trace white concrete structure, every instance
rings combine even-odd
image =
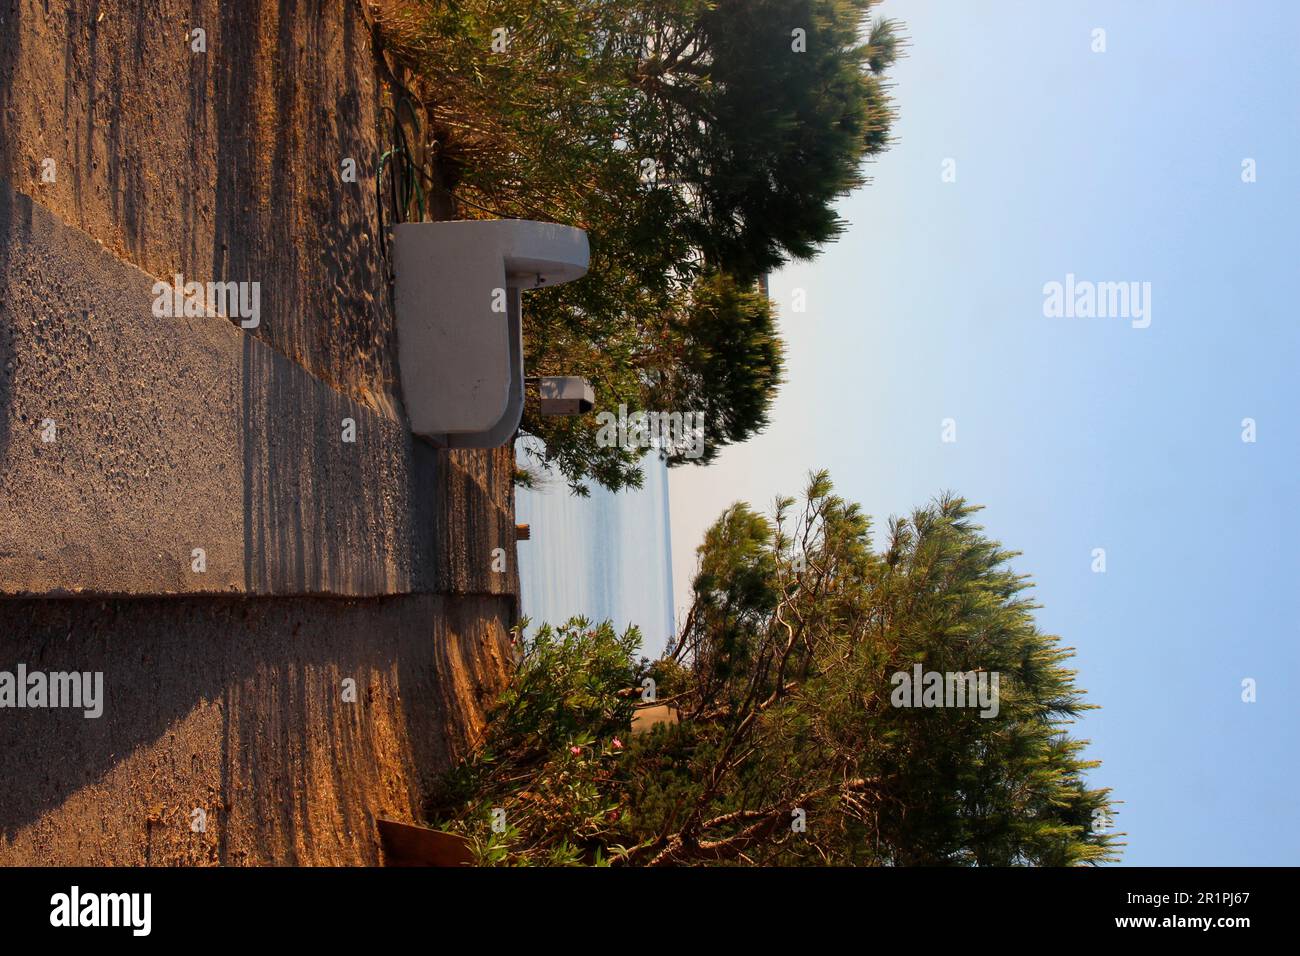
[[[575,376],[547,376],[540,379],[539,385],[540,413],[545,416],[573,416],[587,413],[593,408],[595,399],[594,390],[586,379]]]
[[[585,232],[574,227],[520,220],[403,223],[394,227],[396,319],[403,395],[412,432],[449,447],[491,448],[506,444],[515,433],[522,415],[524,398],[521,305],[521,290],[561,284],[585,275],[590,253]]]

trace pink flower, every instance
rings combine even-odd
[[[621,750],[623,748],[623,744],[619,738],[615,737],[612,741],[613,748]]]
[[[572,746],[570,749],[571,754],[576,755],[574,756],[581,754],[581,747],[576,746]]]

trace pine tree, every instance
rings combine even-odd
[[[501,761],[504,773],[481,776],[475,802],[442,805],[451,825],[474,833],[480,819],[466,806],[527,804],[526,824],[495,846],[503,862],[555,861],[560,846],[568,863],[604,860],[637,865],[728,863],[800,865],[1080,865],[1115,860],[1120,844],[1108,825],[1115,812],[1107,789],[1088,786],[1084,742],[1067,736],[1072,721],[1089,707],[1065,664],[1071,652],[1035,626],[1028,579],[1009,568],[1016,555],[985,536],[973,518],[978,509],[950,495],[891,523],[885,549],[872,551],[870,522],[857,506],[835,495],[826,473],[813,474],[798,512],[792,499],[780,499],[771,518],[735,504],[710,528],[701,547],[693,604],[671,656],[637,664],[626,636],[578,620],[559,630],[570,656],[580,655],[584,640],[600,648],[600,662],[576,699],[570,685],[581,666],[554,667],[549,629],[538,660],[561,675],[552,691],[543,668],[526,657],[523,671],[536,714],[581,705],[601,716],[562,739],[551,736],[547,758],[533,747],[533,771],[521,773],[519,760]],[[627,716],[615,706],[647,675],[680,710],[681,722],[636,738],[627,738]],[[939,696],[937,706],[900,706],[898,677],[917,671],[967,676],[993,694],[972,702]],[[588,815],[537,808],[538,784],[570,790]],[[533,738],[495,717],[491,725],[513,728],[494,753],[512,752]]]
[[[843,229],[833,203],[863,182],[862,165],[887,147],[893,112],[883,77],[900,51],[894,23],[872,18],[873,0],[590,0],[542,4],[515,0],[461,0],[398,8],[385,19],[390,48],[405,61],[427,125],[432,193],[452,193],[457,215],[542,219],[572,224],[588,230],[593,262],[585,279],[528,296],[525,326],[529,375],[584,375],[594,384],[597,411],[706,412],[705,460],[762,429],[780,382],[780,347],[766,302],[745,291],[788,258],[809,258]],[[522,428],[543,442],[537,456],[582,493],[591,479],[613,490],[641,483],[640,454],[598,444],[596,424],[543,418],[529,407]]]

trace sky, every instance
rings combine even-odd
[[[791,264],[770,278],[787,348],[787,377],[766,432],[704,467],[670,470],[672,560],[679,620],[689,600],[695,549],[709,523],[736,499],[766,507],[776,494],[801,492],[809,469],[828,467],[839,494],[861,503],[878,527],[949,489],[986,506],[980,517],[988,533],[1022,554],[1013,566],[1035,578],[1039,626],[1077,650],[1078,683],[1099,707],[1074,728],[1102,764],[1089,778],[1122,801],[1116,827],[1128,834],[1124,865],[1300,864],[1300,825],[1295,814],[1300,728],[1298,441],[1297,200],[1300,196],[1300,3],[970,3],[887,0],[877,12],[902,21],[911,46],[890,74],[900,114],[893,147],[868,169],[874,182],[839,203],[849,229],[814,262]],[[1149,318],[1045,316],[1044,286],[1074,281],[1150,283]],[[1243,702],[1242,680],[1256,681],[1256,702]],[[1245,160],[1253,160],[1255,182],[1242,181]],[[1247,418],[1254,420],[1255,441],[1242,440]],[[806,311],[794,312],[796,289],[806,298]]]

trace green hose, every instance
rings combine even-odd
[[[426,213],[425,198],[420,182],[419,171],[405,131],[400,121],[399,112],[405,104],[417,136],[421,126],[415,106],[409,96],[401,96],[395,109],[386,105],[383,112],[392,118],[390,141],[391,146],[381,154],[376,173],[376,198],[381,250],[384,258],[388,259],[388,245],[385,225],[383,180],[385,168],[389,166],[389,202],[393,225],[411,220],[411,206],[414,199],[417,218],[413,221],[423,221]]]

